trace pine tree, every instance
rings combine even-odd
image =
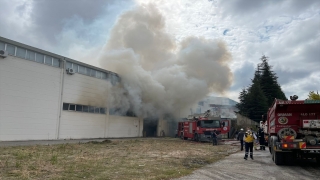
[[[277,74],[272,71],[272,65],[271,67],[268,63],[268,56],[267,58],[264,54],[261,58],[262,63],[258,66],[258,71],[261,70],[261,74],[260,79],[261,87],[267,99],[267,105],[270,106],[271,106],[274,101],[275,98],[280,99],[287,100],[286,96],[285,95],[281,89],[281,87],[278,83],[277,81],[278,77],[275,75]]]
[[[286,96],[281,89],[281,87],[277,81],[278,76],[272,71],[272,67],[268,63],[268,58],[264,54],[261,58],[262,63],[259,64],[256,71],[255,70],[254,78],[250,87],[242,89],[239,95],[240,102],[237,106],[240,114],[244,115],[257,122],[261,121],[262,115],[266,114],[268,109],[272,104],[275,98],[280,99],[287,100]]]
[[[237,109],[238,109],[240,114],[246,116],[248,115],[248,111],[247,108],[248,110],[247,102],[248,92],[246,88],[243,88],[239,95],[239,101],[241,101],[237,104],[236,105]]]
[[[252,81],[252,85],[249,87],[246,100],[247,109],[248,113],[248,117],[254,121],[258,122],[261,121],[262,115],[267,111],[268,107],[267,103],[267,99],[263,91],[260,83],[261,79],[261,76],[259,71],[258,69],[255,73],[254,79]]]

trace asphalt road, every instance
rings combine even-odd
[[[254,160],[249,159],[247,160],[243,160],[244,154],[244,150],[231,155],[222,160],[195,171],[191,175],[187,176],[177,179],[178,180],[205,180],[209,179],[220,180],[230,179],[257,180],[261,179],[266,180],[313,180],[320,179],[320,166],[315,163],[316,162],[311,160],[305,161],[301,161],[289,166],[278,166],[273,163],[271,156],[268,150],[264,151],[254,151]]]

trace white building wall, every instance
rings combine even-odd
[[[103,114],[93,114],[89,113],[73,112],[63,111],[62,114],[60,132],[59,138],[62,139],[75,139],[100,138],[104,138],[105,136],[105,128],[106,118],[107,116]]]
[[[61,69],[11,56],[9,56],[0,60],[0,141],[23,140],[32,140],[55,139],[56,135],[56,125],[58,118],[59,103],[60,77]]]
[[[79,112],[66,111],[64,110],[61,117],[59,139],[66,139],[89,138],[124,137],[138,137],[143,135],[139,131],[140,127],[142,131],[139,118],[135,117],[119,116],[104,114],[98,114]],[[76,73],[72,75],[65,74],[63,96],[63,102],[83,105],[87,105],[99,107],[107,107],[107,90],[110,85],[106,80],[99,79]]]
[[[107,136],[110,137],[142,137],[143,124],[143,120],[136,117],[119,116],[109,115],[109,118],[107,126]]]
[[[68,103],[86,105],[100,107],[107,107],[107,90],[110,84],[105,80],[76,73],[72,75],[65,74],[65,68],[58,68],[16,57],[17,56],[9,56],[5,58],[0,58],[0,141],[33,140],[62,139],[96,138],[111,137],[142,137],[143,121],[136,117],[116,116],[108,115],[108,108],[106,114],[97,114],[81,112],[74,112],[62,110],[62,102]],[[64,59],[64,57],[47,52],[15,42],[0,37],[0,44],[4,45],[3,41],[9,41],[8,43],[30,50],[40,54],[54,56],[59,59]],[[15,53],[12,54],[17,54],[17,48],[15,48]]]
[[[108,84],[106,80],[99,79],[76,73],[72,75],[64,74],[63,100],[64,103],[71,103],[75,104],[95,106],[100,107],[106,107],[106,103]],[[83,112],[79,112],[67,111],[63,110],[61,116],[59,136],[60,139],[68,139],[91,138],[101,138],[105,137],[106,126],[107,118],[107,114],[98,114]]]

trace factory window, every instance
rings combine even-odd
[[[100,108],[100,114],[106,114],[105,108]]]
[[[69,103],[63,103],[63,110],[68,110],[69,108]]]
[[[60,63],[59,59],[55,58],[53,58],[53,66],[56,67],[60,67]]]
[[[9,55],[13,55],[14,57],[15,53],[15,46],[8,44],[7,43],[6,51],[7,51]]]
[[[76,111],[82,112],[83,110],[83,106],[81,105],[76,105]]]
[[[29,50],[21,47],[15,46],[14,45],[2,42],[0,42],[0,49],[4,50],[5,49],[8,53],[10,55],[15,56],[20,58],[38,62],[44,64],[45,64],[56,67],[60,67],[60,60],[57,58],[56,58],[46,55]]]
[[[5,50],[5,43],[1,42],[0,43],[0,50]]]
[[[100,80],[101,76],[101,72],[97,71],[96,72],[96,78],[99,78]]]
[[[86,74],[86,68],[82,66],[79,65],[79,73],[82,74]]]
[[[63,105],[62,109],[68,111],[72,111],[88,113],[102,114],[106,114],[106,108],[102,107],[98,107],[83,105],[77,104],[63,103]]]
[[[45,57],[45,64],[52,66],[52,57],[47,55]]]
[[[107,79],[107,73],[102,72],[101,77],[101,79]]]
[[[94,107],[93,106],[89,106],[89,113],[94,113]]]
[[[35,61],[35,52],[27,50],[27,58],[26,59],[30,60]]]
[[[22,58],[26,58],[26,49],[25,49],[18,47],[17,48],[16,56]]]
[[[83,112],[88,112],[88,106],[83,106]]]
[[[110,108],[109,111],[109,115],[115,115],[122,116],[137,117],[133,111],[129,110],[125,113],[121,112],[121,109],[119,108]]]
[[[110,81],[113,84],[115,84],[120,81],[120,79],[118,75],[114,73],[110,74],[106,72],[102,72],[91,68],[80,65],[70,62],[67,61],[65,69],[71,68],[75,71],[74,72],[89,76],[94,77],[99,79],[103,79],[105,80],[110,79]],[[109,77],[110,75],[110,78]]]
[[[68,62],[66,64],[66,69],[68,69],[72,68],[72,63]]]
[[[96,75],[96,70],[91,69],[90,76],[95,77]]]
[[[36,53],[36,62],[43,63],[44,63],[44,55],[39,53]]]
[[[126,116],[133,117],[137,117],[134,112],[129,110],[128,112],[127,110]]]
[[[76,105],[74,104],[70,104],[69,107],[69,109],[67,110],[71,111],[75,111],[75,109]]]
[[[73,67],[72,67],[74,71],[74,72],[78,73],[79,69],[78,71],[79,67],[77,64],[73,64]]]

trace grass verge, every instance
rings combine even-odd
[[[169,179],[184,176],[189,174],[196,169],[221,159],[230,154],[236,152],[238,148],[233,146],[227,145],[212,146],[211,143],[199,143],[171,138],[157,138],[149,139],[135,139],[107,140],[103,142],[92,142],[84,144],[66,144],[45,146],[41,145],[34,146],[14,147],[0,147],[0,179],[66,179],[70,180],[75,179],[152,179]]]

